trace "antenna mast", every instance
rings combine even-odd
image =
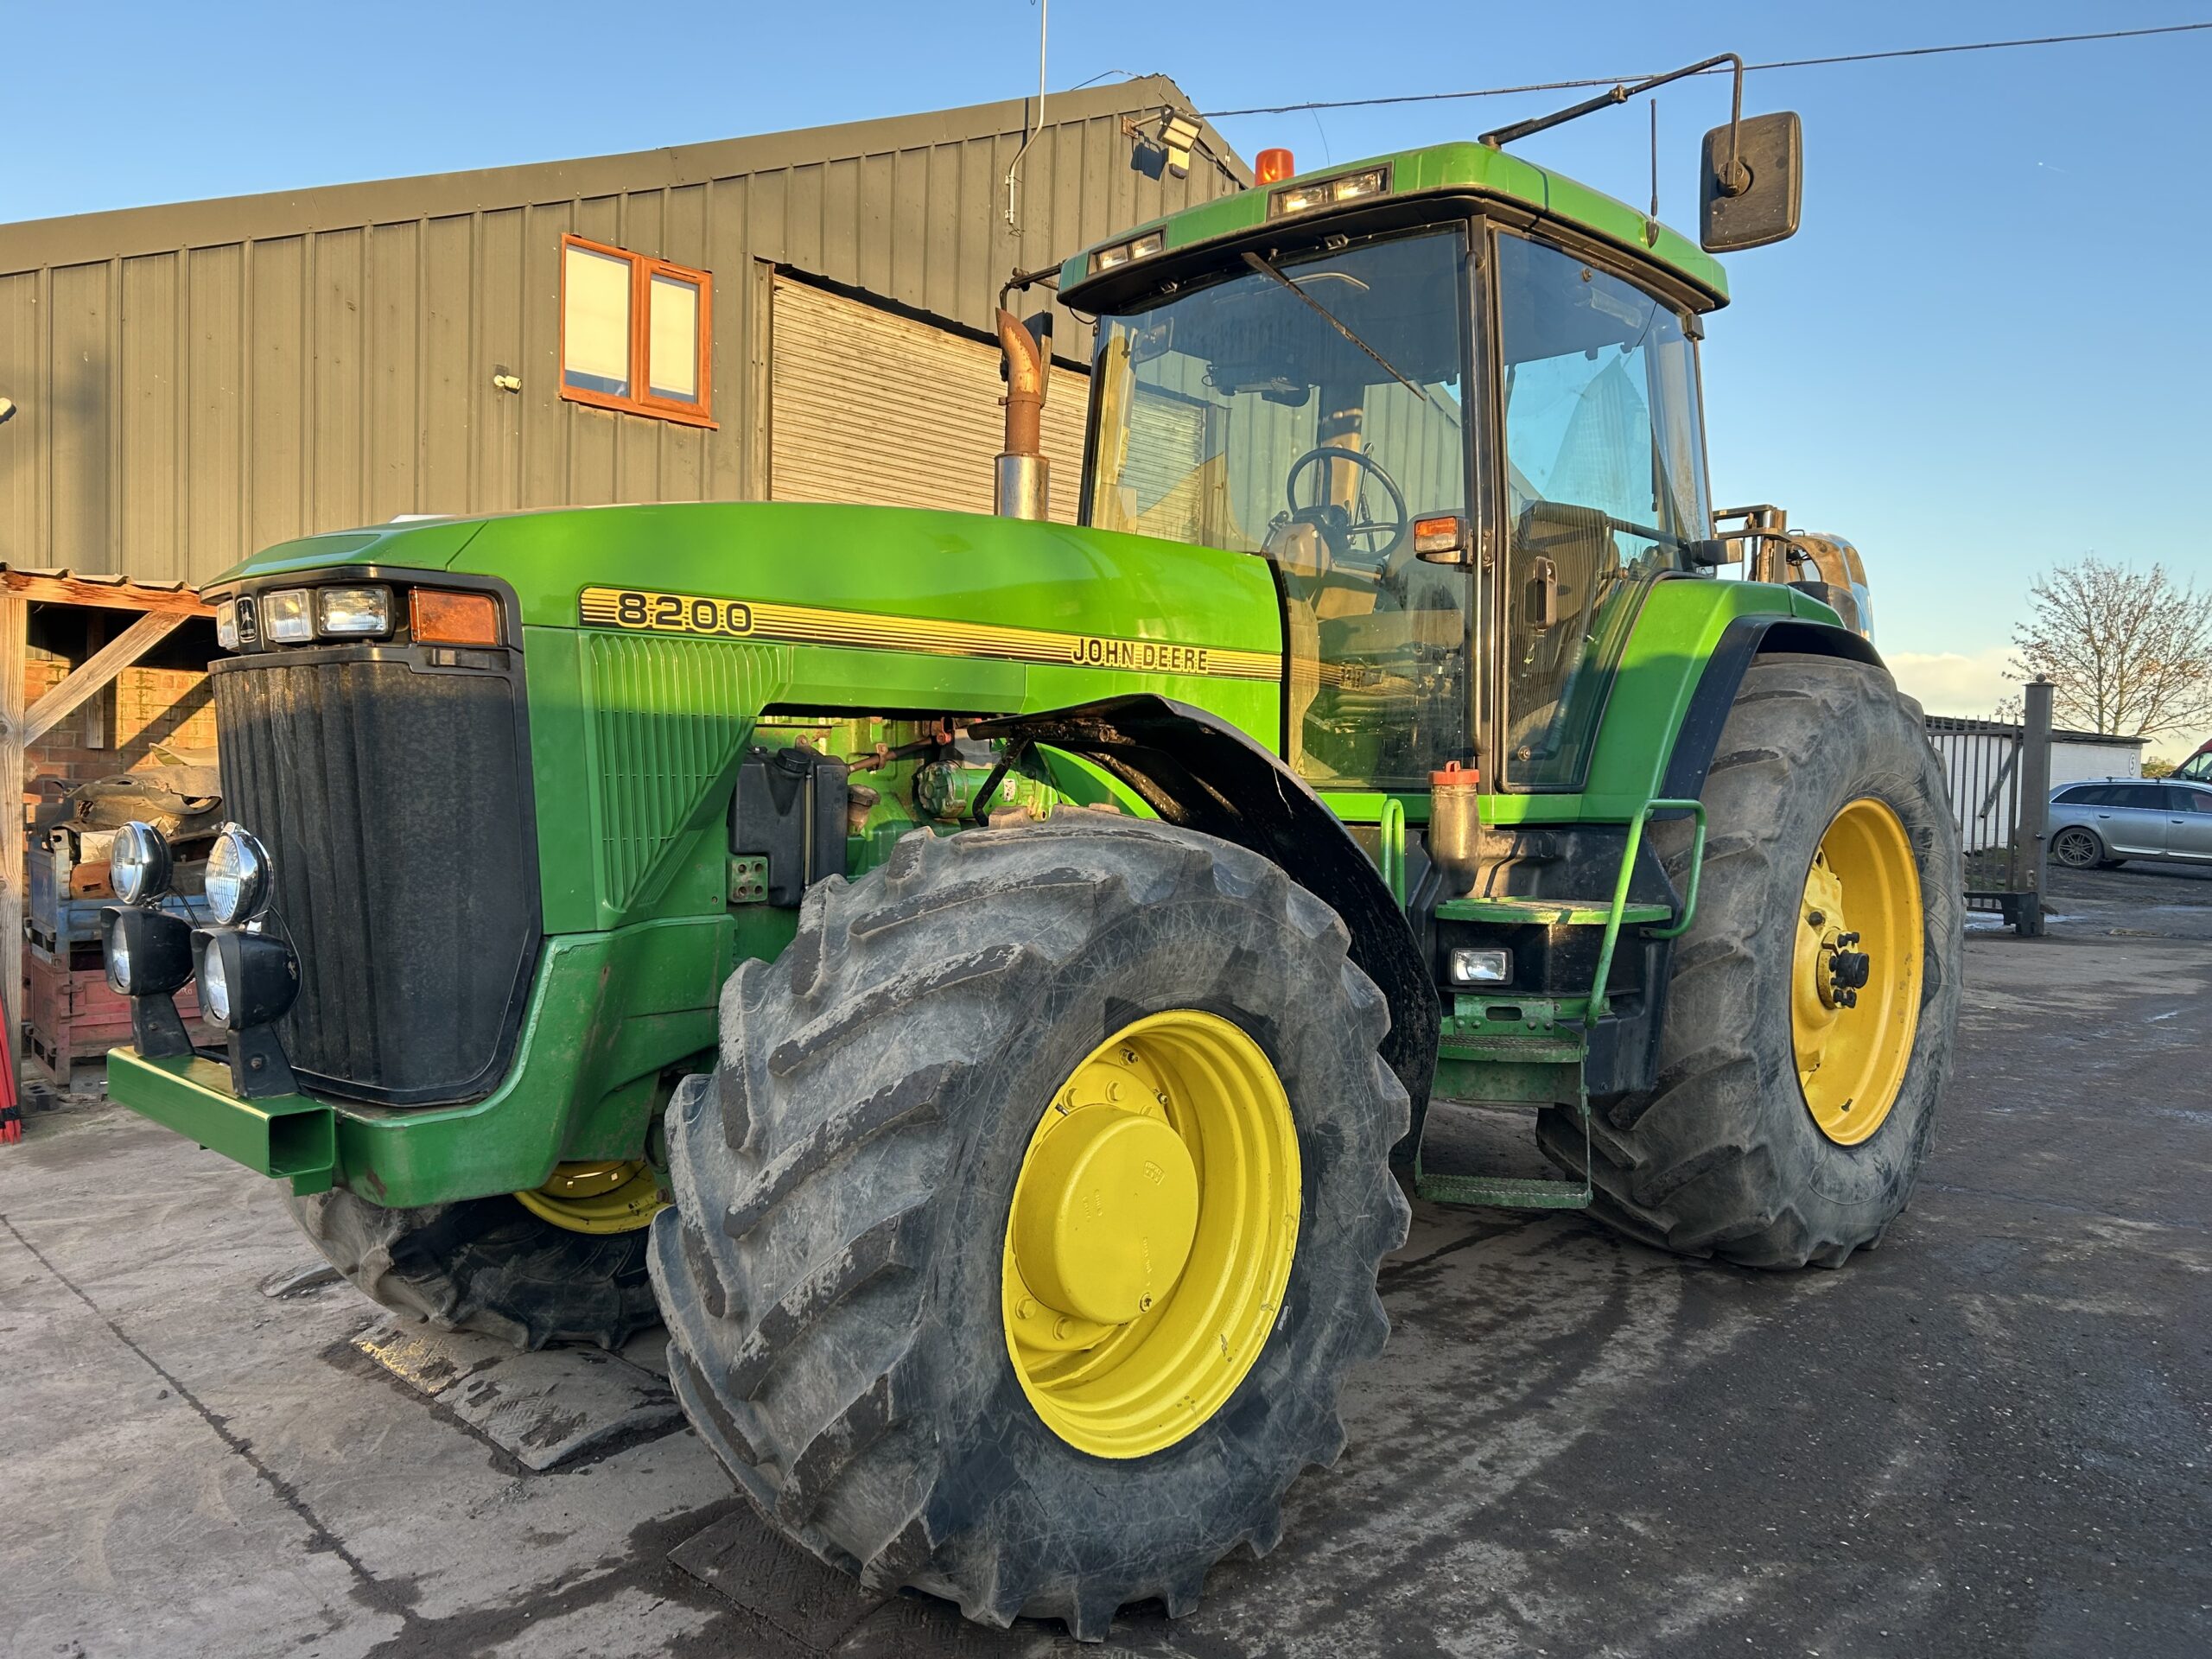
[[[1039,87],[1034,119],[1029,131],[1010,164],[1005,181],[1006,193],[1005,221],[1008,227],[1018,232],[1020,228],[1017,213],[1018,172],[1026,154],[1042,130],[1046,92],[1046,74],[1049,0],[1037,0],[1039,11]]]

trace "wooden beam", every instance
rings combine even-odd
[[[21,716],[21,745],[34,744],[53,727],[105,687],[160,640],[182,625],[186,615],[173,612],[154,612],[144,614],[44,694]],[[20,766],[16,775],[20,790]]]
[[[107,582],[86,578],[37,573],[0,568],[0,592],[11,598],[146,613],[157,612],[212,617],[214,610],[189,588],[169,589],[124,582]]]
[[[27,858],[22,797],[24,779],[24,710],[29,601],[0,589],[0,835],[4,835],[4,846],[0,846],[0,1006],[4,1006],[8,1056],[19,1060],[22,1049],[22,1022],[25,1009],[23,957]]]

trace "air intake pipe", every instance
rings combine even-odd
[[[997,311],[997,327],[1005,359],[1005,449],[995,458],[995,512],[1000,516],[1040,520],[1049,517],[1049,465],[1041,447],[1041,416],[1051,364],[1036,335],[1003,307]]]

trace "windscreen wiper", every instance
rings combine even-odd
[[[1341,320],[1256,252],[1247,251],[1242,256],[1246,264],[1286,289],[1300,302],[1313,309],[1347,340],[1372,359],[1376,363],[1427,404],[1434,404],[1424,390],[1396,368]]]

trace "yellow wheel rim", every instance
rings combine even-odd
[[[1916,1034],[1923,972],[1923,899],[1910,842],[1896,812],[1882,801],[1863,797],[1847,804],[1829,824],[1807,875],[1795,937],[1791,1007],[1795,1056],[1804,1100],[1821,1133],[1839,1145],[1857,1145],[1872,1136],[1888,1116],[1904,1079]]]
[[[557,1227],[588,1234],[613,1234],[642,1229],[663,1205],[656,1177],[648,1165],[633,1160],[561,1163],[541,1187],[512,1194],[529,1211]]]
[[[1008,1351],[1023,1390],[1044,1422],[1067,1444],[1100,1457],[1130,1459],[1158,1452],[1190,1434],[1225,1403],[1256,1360],[1278,1318],[1295,1249],[1301,1175],[1296,1133],[1282,1082],[1259,1044],[1231,1022],[1202,1010],[1173,1010],[1135,1021],[1090,1052],[1052,1099],[1029,1142],[1010,1205],[1002,1258],[1002,1314]]]

